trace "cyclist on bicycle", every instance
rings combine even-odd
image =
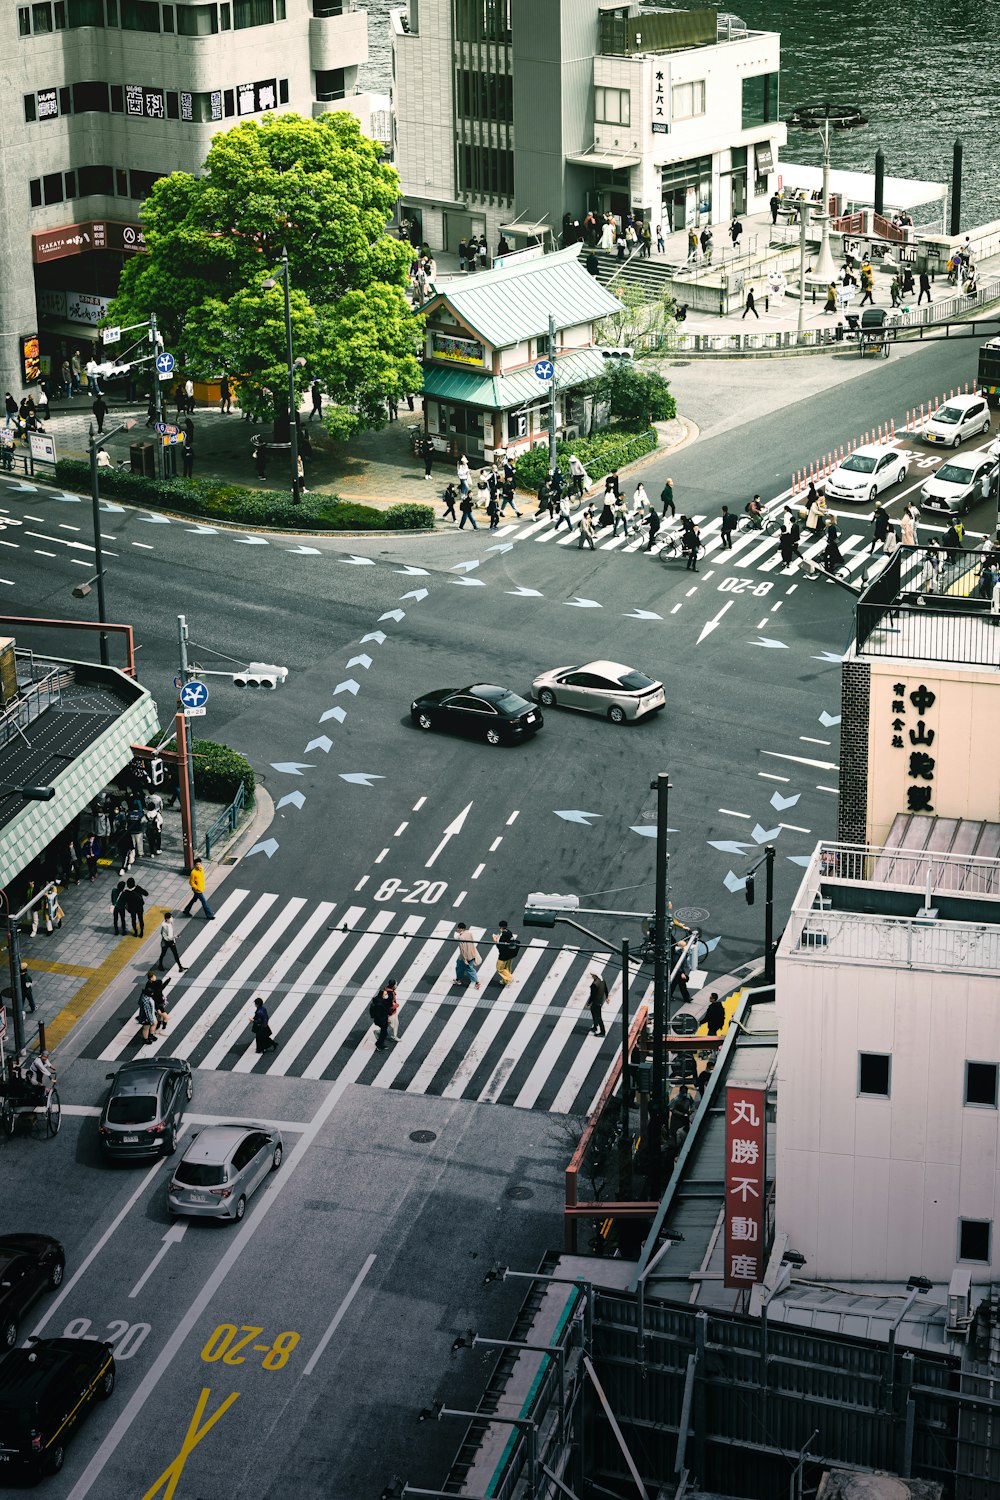
[[[50,1063],[48,1050],[42,1050],[32,1062],[27,1074],[27,1081],[31,1084],[45,1089],[47,1095],[57,1080],[54,1067]]]
[[[763,525],[763,511],[760,494],[756,494],[745,506],[745,513],[750,517],[751,524],[754,529],[761,529]]]

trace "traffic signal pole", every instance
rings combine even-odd
[[[664,1113],[664,1036],[667,1013],[669,974],[668,917],[668,863],[667,830],[668,826],[669,774],[661,771],[649,788],[657,792],[657,815],[654,924],[654,1024],[652,1070],[652,1092],[648,1147],[651,1195],[658,1196],[661,1188],[662,1132]]]
[[[183,816],[185,799],[188,806],[187,816],[188,828],[185,837],[186,853],[189,845],[188,866],[190,870],[196,851],[196,812],[194,778],[194,758],[192,752],[192,743],[188,733],[189,722],[184,712],[182,701],[178,695],[178,724],[183,726],[183,733],[186,765],[182,763],[178,768]],[[178,615],[179,673],[181,688],[188,681],[189,673],[187,649],[188,637],[186,615]],[[178,734],[178,751],[182,740]]]

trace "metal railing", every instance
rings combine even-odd
[[[942,662],[1000,669],[1000,618],[991,614],[985,602],[966,599],[957,600],[958,607],[949,608],[931,595],[923,595],[914,603],[894,603],[884,609],[858,604],[858,650],[861,655]],[[862,613],[870,609],[877,610],[878,618],[862,621]]]
[[[204,837],[206,858],[210,858],[213,846],[224,833],[235,831],[241,814],[244,810],[246,797],[245,784],[241,779],[238,790],[231,803],[215,820],[207,830]]]
[[[38,680],[20,690],[17,698],[0,716],[0,749],[4,748],[46,709],[59,705],[65,678],[64,670],[60,668],[51,668]]]
[[[812,884],[814,895],[819,893],[823,881],[829,881],[912,887],[930,896],[945,891],[971,896],[1000,898],[1000,857],[988,857],[897,847],[825,842],[820,845],[813,868],[817,878]]]
[[[834,964],[855,963],[896,968],[987,974],[1000,973],[1000,925],[942,921],[934,917],[896,917],[829,910],[810,910],[804,917],[798,913],[797,931],[787,952]]]

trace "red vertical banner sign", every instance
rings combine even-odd
[[[765,1118],[765,1089],[728,1084],[726,1094],[725,1254],[724,1285],[733,1288],[746,1288],[763,1280],[765,1265],[765,1207],[766,1203]]]

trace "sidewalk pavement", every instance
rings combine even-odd
[[[160,950],[159,929],[165,909],[174,911],[176,943],[183,963],[188,925],[206,920],[199,905],[190,919],[181,915],[192,894],[183,867],[179,809],[164,808],[162,852],[156,859],[145,854],[128,872],[147,893],[143,936],[128,936],[114,934],[111,907],[111,894],[120,879],[116,862],[102,861],[96,881],[91,886],[84,867],[80,881],[59,888],[59,900],[65,914],[63,925],[47,935],[43,917],[34,938],[23,927],[19,935],[20,953],[32,980],[36,1012],[25,1015],[25,1036],[29,1049],[36,1044],[36,1024],[44,1022],[46,1046],[54,1050],[118,976],[126,975],[136,1003],[149,968],[157,965]],[[199,801],[198,813],[204,827],[223,809],[222,805]],[[0,946],[4,989],[9,984],[6,940]],[[208,901],[215,882],[213,862],[205,862]],[[7,1048],[13,1045],[13,1026],[8,1019]],[[176,978],[177,970],[169,954],[170,976]]]

